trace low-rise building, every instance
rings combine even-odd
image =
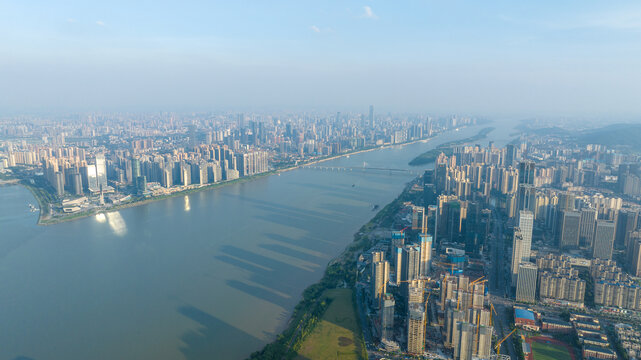
[[[618,341],[622,348],[626,353],[629,359],[641,358],[641,329],[628,324],[616,324],[614,328],[616,336],[616,340]]]
[[[584,359],[594,358],[596,359],[617,360],[618,358],[616,353],[612,349],[599,347],[597,346],[587,345],[583,347],[582,355]]]
[[[549,332],[568,333],[572,332],[573,328],[572,324],[568,322],[552,319],[546,318],[541,320],[541,330]]]
[[[536,318],[533,312],[525,309],[515,308],[514,313],[515,325],[530,330],[534,331],[538,331],[539,327],[536,322]]]

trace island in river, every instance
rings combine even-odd
[[[484,139],[495,128],[491,127],[487,127],[482,129],[475,135],[471,137],[464,139],[452,141],[441,145],[436,148],[427,151],[419,155],[410,161],[409,164],[411,166],[416,166],[429,164],[434,162],[438,156],[442,153],[448,156],[451,155],[455,146],[461,145]]]

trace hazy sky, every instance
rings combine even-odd
[[[136,1],[44,1],[0,0],[0,111],[45,110],[220,110],[240,108],[350,110],[365,110],[370,103],[383,111],[417,111],[490,115],[641,115],[641,1],[530,1],[458,1],[454,0],[416,1]]]

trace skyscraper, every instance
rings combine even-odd
[[[380,305],[383,295],[385,294],[387,289],[386,286],[388,281],[389,267],[389,263],[386,261],[378,261],[372,264],[372,271],[373,271],[371,284],[372,286],[372,296],[376,307]]]
[[[610,260],[612,257],[612,253],[615,236],[615,224],[611,221],[601,220],[597,220],[595,229],[593,245],[593,258],[597,258]]]
[[[425,215],[425,208],[420,206],[412,206],[412,230],[419,230],[421,233],[425,233],[427,230],[427,218]]]
[[[616,249],[625,249],[627,244],[625,243],[626,237],[628,233],[637,229],[638,223],[638,213],[636,210],[626,209],[622,209],[618,211],[616,222],[616,236],[614,244]]]
[[[519,264],[523,261],[522,256],[523,237],[519,228],[515,228],[513,238],[513,249],[511,266],[512,278],[512,286],[516,285],[518,277],[518,272]]]
[[[403,248],[401,269],[402,273],[402,280],[413,280],[418,278],[420,274],[420,247],[408,245]]]
[[[584,208],[581,210],[580,229],[580,235],[579,233],[580,241],[580,246],[589,248],[592,247],[592,243],[597,216],[597,210],[593,208]]]
[[[416,280],[415,283],[412,281],[409,286],[407,299],[408,305],[412,303],[418,303],[422,304],[424,301],[424,282],[421,280]]]
[[[391,231],[391,245],[393,266],[395,274],[395,277],[394,281],[399,285],[402,277],[402,259],[403,249],[405,241],[405,236],[404,232],[398,231]]]
[[[407,353],[422,355],[424,351],[425,337],[425,320],[426,322],[425,312],[422,304],[416,303],[411,303],[409,307],[407,323]]]
[[[473,349],[475,330],[476,326],[466,322],[458,323],[458,334],[459,338],[457,342],[455,342],[454,353],[454,360],[471,360],[473,355]]]
[[[96,173],[97,187],[98,191],[102,190],[106,190],[107,184],[107,175],[106,162],[104,154],[97,154],[95,158]]]
[[[424,233],[419,234],[420,244],[420,257],[421,261],[420,268],[420,274],[424,276],[428,276],[430,269],[430,264],[432,256],[432,236]]]
[[[383,251],[373,251],[372,254],[372,263],[374,263],[385,260],[385,252]]]
[[[530,255],[533,229],[534,216],[532,212],[525,210],[521,210],[519,213],[519,228],[523,237],[524,245],[522,254],[523,254],[522,258],[529,259]]]
[[[396,284],[400,284],[402,279],[403,270],[402,266],[403,262],[403,246],[394,245],[393,248],[394,254],[393,252],[394,264],[395,279]]]
[[[394,314],[395,300],[392,294],[385,294],[383,297],[383,301],[381,315],[381,340],[392,341],[394,340]]]
[[[628,258],[627,256],[628,270],[632,276],[641,277],[641,232],[635,232],[628,233],[628,240],[627,238],[628,246]]]
[[[561,229],[560,233],[561,235],[559,244],[562,249],[572,248],[573,249],[578,248],[579,240],[579,236],[580,220],[581,216],[579,212],[573,211],[563,211],[562,214]]]
[[[489,326],[485,326],[481,325],[479,331],[477,358],[485,360],[490,359],[492,351],[491,344],[493,332],[493,327]]]
[[[525,184],[534,185],[535,163],[531,161],[522,161],[519,165],[519,184]]]
[[[512,247],[512,286],[515,286],[520,263],[530,261],[530,254],[532,246],[532,229],[534,225],[534,215],[531,211],[521,210],[519,213],[519,227],[514,229],[514,243]]]
[[[518,267],[521,262],[527,262],[530,260],[531,252],[531,243],[532,237],[534,216],[531,211],[521,210],[519,213],[519,227],[515,230],[512,259],[512,270],[513,286],[516,285],[516,276],[518,272]]]
[[[446,346],[455,347],[459,340],[458,329],[458,324],[465,321],[465,312],[458,310],[454,308],[450,308],[447,310],[446,323]]]
[[[537,274],[537,268],[536,264],[530,263],[520,263],[518,271],[518,278],[516,296],[516,301],[521,302],[532,303],[536,302],[535,298],[536,294]]]
[[[369,108],[369,117],[368,115],[370,127],[373,128],[375,127],[374,118],[374,109],[373,105],[370,105]]]
[[[513,144],[509,144],[505,146],[507,147],[506,148],[505,167],[513,166],[516,159],[516,148]]]

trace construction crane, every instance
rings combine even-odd
[[[454,272],[454,266],[457,266],[457,264],[449,263],[440,262],[436,262],[437,265],[446,266],[451,266],[451,273],[453,276]]]
[[[401,280],[396,283],[398,284],[407,282],[420,281],[429,281],[429,279],[421,278],[418,279],[405,280]]]
[[[499,316],[498,315],[492,303],[490,303],[491,312],[490,313],[490,325],[493,326],[493,318],[492,313],[493,311],[494,315],[495,315]]]
[[[496,344],[495,347],[495,351],[497,352],[497,356],[500,355],[500,348],[501,344],[509,338],[517,329],[516,328],[513,330]]]
[[[468,285],[468,291],[473,289],[473,286],[476,284],[482,284],[488,281],[487,279],[483,280],[485,277],[486,276],[481,276],[483,277],[478,278],[470,283]]]
[[[428,311],[428,302],[432,293],[430,291],[428,295],[428,296],[425,302],[425,325],[424,334],[427,334],[427,327],[428,323],[427,319]]]

